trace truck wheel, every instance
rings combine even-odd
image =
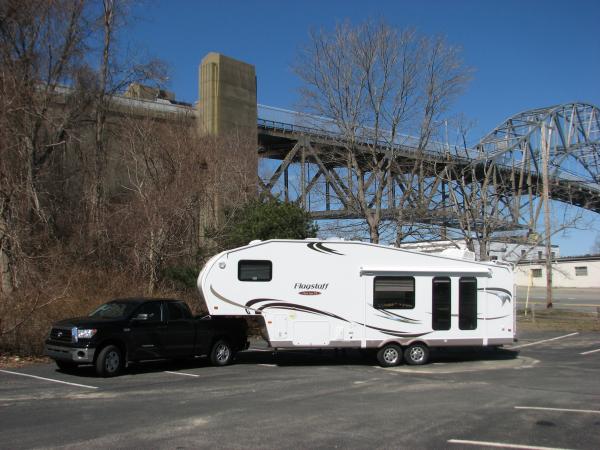
[[[104,377],[112,377],[118,375],[122,368],[123,364],[121,352],[117,346],[113,345],[108,345],[102,349],[98,355],[95,366],[97,375]]]
[[[217,340],[213,345],[210,355],[210,359],[212,364],[216,366],[224,366],[230,364],[233,359],[234,354],[233,350],[228,342],[224,340]]]
[[[382,367],[389,367],[396,366],[400,364],[402,360],[402,350],[400,346],[396,344],[387,344],[378,350],[377,355],[377,359],[379,363]]]
[[[77,368],[78,365],[76,363],[68,361],[55,361],[58,368],[63,371],[71,371]]]
[[[404,357],[407,364],[412,365],[421,365],[426,364],[429,360],[429,348],[425,344],[419,343],[415,343],[410,345],[405,349],[404,353]]]

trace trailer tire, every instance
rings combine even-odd
[[[377,359],[379,363],[382,367],[391,367],[399,365],[402,361],[402,349],[399,345],[395,344],[386,344],[378,350],[377,355]]]
[[[107,345],[101,349],[96,360],[95,365],[96,372],[98,376],[107,377],[113,377],[119,374],[123,366],[123,358],[121,350],[116,345]]]
[[[429,354],[430,354],[428,346],[422,343],[415,343],[408,346],[404,351],[404,358],[407,364],[412,365],[422,365],[426,364],[429,360]]]
[[[226,340],[220,339],[215,341],[211,349],[210,356],[211,363],[216,366],[225,366],[231,364],[234,356],[234,352],[230,344]]]

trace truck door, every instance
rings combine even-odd
[[[163,319],[162,302],[155,301],[148,302],[140,306],[133,315],[130,328],[132,359],[137,360],[159,358],[164,356],[164,352],[162,336],[166,329],[166,325]]]
[[[165,356],[170,357],[186,357],[193,356],[194,351],[195,329],[195,322],[186,306],[178,302],[165,302],[167,326],[163,338],[164,338]]]

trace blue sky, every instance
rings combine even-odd
[[[474,69],[474,77],[466,91],[454,104],[453,113],[463,113],[477,123],[471,139],[476,140],[512,115],[523,110],[572,101],[583,101],[600,105],[600,0],[493,1],[458,0],[448,1],[323,1],[265,1],[237,0],[204,2],[188,0],[150,0],[133,11],[136,21],[129,28],[125,37],[130,45],[143,47],[148,54],[166,61],[171,69],[169,87],[180,100],[195,102],[198,96],[198,63],[207,52],[215,51],[256,65],[259,103],[293,109],[298,101],[297,89],[300,84],[290,69],[298,48],[306,42],[310,27],[330,29],[338,22],[346,20],[357,23],[369,18],[382,18],[395,27],[414,27],[423,34],[443,34],[450,43],[462,47],[464,62]],[[589,251],[600,228],[600,220],[588,213],[593,225],[583,232],[571,232],[568,237],[557,239],[562,254],[581,254]]]

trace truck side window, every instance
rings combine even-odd
[[[178,320],[183,319],[183,314],[180,309],[178,304],[173,302],[166,302],[167,308],[168,313],[169,311],[169,320]]]
[[[374,278],[373,306],[377,309],[414,309],[415,305],[415,281],[414,277],[403,277],[379,276]]]
[[[271,281],[272,277],[272,262],[267,260],[240,260],[238,264],[238,279],[241,281],[253,281],[264,282]]]
[[[175,320],[188,319],[191,317],[190,312],[188,308],[185,304],[178,302],[166,302],[167,308],[168,313],[169,311],[169,320]]]
[[[155,301],[153,302],[149,302],[144,304],[138,309],[134,315],[143,314],[147,314],[148,316],[147,322],[160,322],[162,319],[161,310],[161,306],[160,302]]]
[[[451,281],[449,277],[434,277],[432,281],[432,330],[449,330],[451,327]]]
[[[464,330],[473,330],[477,328],[477,280],[473,277],[461,277],[459,281],[459,329]]]

